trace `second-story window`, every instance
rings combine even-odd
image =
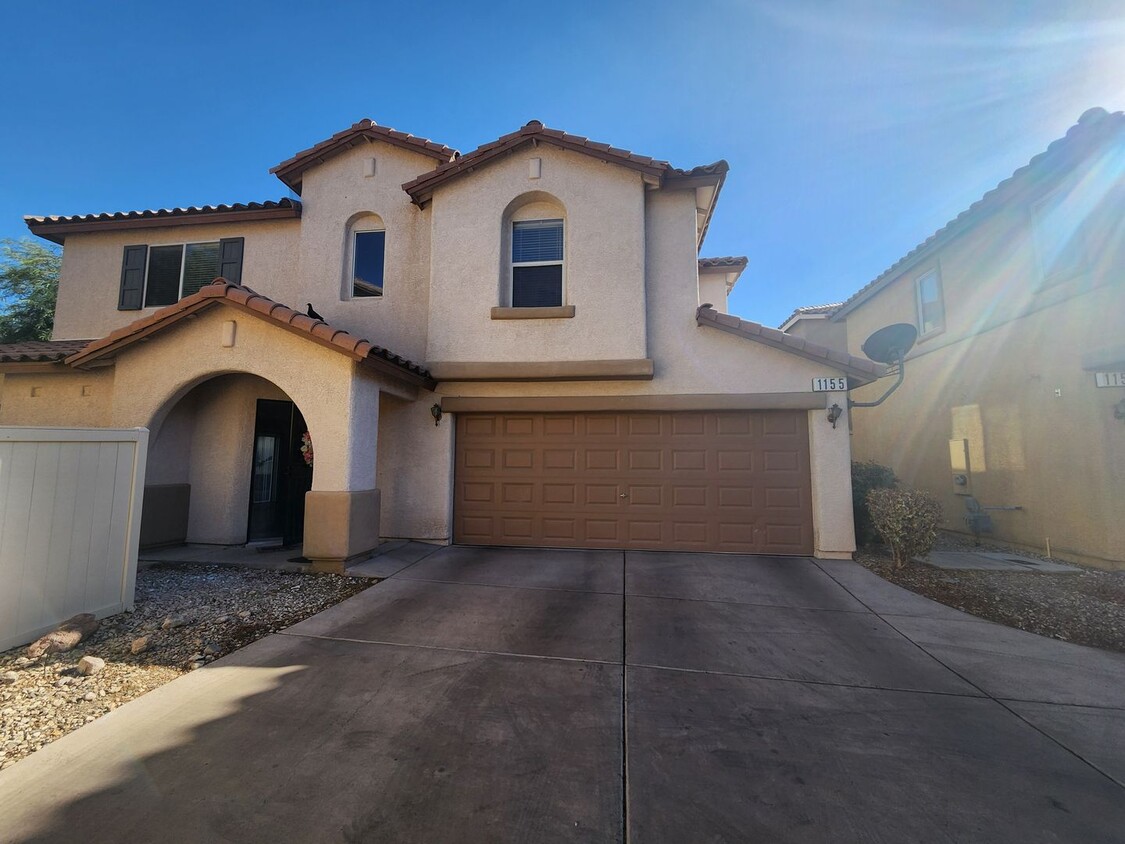
[[[144,307],[157,307],[172,304],[194,293],[220,275],[220,241],[154,246],[149,248]]]
[[[941,330],[944,326],[944,307],[940,279],[937,269],[932,269],[915,279],[919,335],[923,337]]]
[[[557,307],[563,305],[564,252],[563,223],[561,219],[518,221],[512,223],[511,288],[511,303],[513,307]]]
[[[352,298],[367,297],[379,297],[383,295],[384,279],[385,230],[358,230],[353,233],[352,290]]]

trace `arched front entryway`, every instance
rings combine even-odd
[[[245,373],[228,373],[206,378],[177,392],[158,409],[152,420],[144,511],[142,519],[142,544],[151,547],[178,543],[298,545],[303,537],[305,496],[311,488],[315,456],[311,448],[314,441],[300,408],[283,390],[265,378]]]

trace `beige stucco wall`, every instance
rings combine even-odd
[[[698,300],[699,305],[710,303],[718,313],[728,313],[727,275],[712,273],[699,273]]]
[[[65,242],[53,334],[53,339],[96,339],[154,312],[157,308],[117,311],[124,246],[146,244],[151,246],[216,240],[227,237],[244,237],[243,284],[269,297],[290,305],[297,273],[299,220],[281,220],[238,224],[196,225],[72,235]]]
[[[806,318],[799,320],[787,330],[787,333],[832,349],[849,350],[847,321],[834,321],[824,318]]]
[[[639,173],[571,152],[544,145],[521,149],[437,190],[432,203],[433,248],[427,360],[433,361],[534,361],[644,358],[645,354],[645,189]],[[505,210],[526,194],[546,194],[566,208],[564,303],[576,306],[575,318],[540,320],[491,320],[491,308],[507,304],[507,256],[502,249]],[[529,179],[529,159],[541,158],[541,178]]]
[[[915,322],[914,279],[933,265],[940,268],[946,311],[946,330],[921,341],[907,361],[905,384],[879,408],[854,410],[853,449],[858,459],[873,459],[891,466],[906,483],[935,493],[942,500],[947,528],[965,532],[963,497],[953,494],[948,440],[969,439],[972,493],[985,506],[1022,505],[1023,511],[991,512],[996,538],[1044,551],[1048,537],[1054,554],[1106,566],[1125,567],[1125,522],[1120,515],[1125,496],[1125,423],[1114,418],[1114,406],[1125,398],[1125,389],[1097,389],[1093,373],[1083,368],[1084,357],[1120,344],[1125,291],[1120,282],[1125,266],[1125,248],[1112,220],[1094,227],[1088,272],[1059,285],[1038,292],[1038,270],[1027,208],[1010,207],[946,246],[939,255],[905,274],[884,291],[846,316],[852,352],[875,329],[891,322]],[[882,386],[857,391],[856,399],[875,397]]]
[[[413,205],[401,185],[434,168],[436,162],[431,158],[382,143],[371,143],[349,150],[306,172],[303,177],[299,283],[286,303],[303,309],[307,301],[335,327],[344,328],[412,360],[424,359],[430,289],[430,212]],[[350,253],[350,222],[362,214],[378,216],[386,232],[384,296],[351,298]],[[364,161],[375,158],[375,176],[364,177]]]
[[[382,493],[382,536],[386,538],[406,538],[444,542],[451,538],[454,419],[448,414],[436,425],[429,409],[440,397],[424,391],[416,401],[406,401],[384,394],[380,396],[380,435],[376,484]]]
[[[25,374],[9,373],[0,375],[0,425],[70,427],[109,427],[114,383],[114,371],[110,369],[81,372],[59,365],[55,371]]]

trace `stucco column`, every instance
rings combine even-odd
[[[825,407],[837,404],[843,409],[834,429],[828,420],[826,409],[809,410],[810,461],[812,476],[812,497],[814,528],[814,557],[821,559],[851,559],[855,549],[852,503],[850,441],[846,393],[828,393]]]
[[[337,420],[336,433],[329,442],[319,445],[314,441],[316,452],[312,490],[306,494],[303,554],[318,571],[343,572],[348,562],[365,558],[378,546],[380,531],[380,494],[375,485],[379,411],[379,388],[374,380],[357,369],[353,373],[346,402],[341,410],[345,418]]]

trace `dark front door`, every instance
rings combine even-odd
[[[312,470],[301,453],[302,436],[307,430],[302,415],[293,403],[288,401],[258,399],[257,406],[251,472],[248,542],[275,541],[288,546],[300,542],[303,536],[304,495],[311,488]]]

